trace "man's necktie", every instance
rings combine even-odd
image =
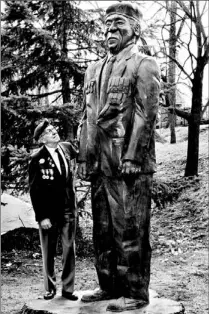
[[[106,102],[107,96],[107,88],[109,80],[112,70],[114,61],[116,60],[116,56],[112,56],[108,61],[105,67],[104,68],[104,74],[102,74],[101,91],[100,104],[101,102],[101,109],[103,108]]]
[[[66,178],[66,169],[64,161],[62,156],[61,153],[60,153],[58,148],[56,148],[55,151],[57,153],[60,164],[61,172],[61,176],[62,174],[63,178]]]

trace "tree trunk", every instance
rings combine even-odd
[[[62,15],[63,19],[62,24],[62,54],[61,58],[63,61],[62,71],[61,75],[62,85],[62,91],[63,103],[71,102],[70,101],[70,95],[69,80],[68,69],[65,68],[64,65],[65,62],[68,58],[67,36],[67,26],[66,24],[67,22],[65,14],[66,1],[62,1]]]
[[[63,26],[62,35],[62,60],[64,61],[68,59],[68,55],[67,38],[67,27],[66,22],[67,24],[66,11],[66,1],[62,1],[62,11],[63,21],[62,28]],[[62,86],[62,93],[63,103],[70,103],[71,99],[70,86],[69,87],[70,78],[68,73],[68,69],[67,69],[63,67],[62,70],[61,76]],[[65,130],[66,136],[67,134],[66,140],[71,140],[73,141],[75,136],[74,133],[73,125],[66,118],[65,123]]]
[[[169,45],[169,54],[172,58],[176,59],[176,11],[177,7],[175,1],[171,1],[170,8],[170,24]],[[169,61],[168,76],[168,82],[170,87],[169,96],[169,102],[172,107],[175,108],[176,100],[176,90],[175,81],[176,71],[176,67],[175,63],[171,60]],[[170,128],[171,135],[170,139],[170,143],[176,143],[176,136],[175,131],[176,117],[174,113],[169,113],[168,117]]]
[[[170,113],[168,117],[169,121],[170,131],[170,142],[171,144],[176,143],[176,135],[175,131],[176,119],[176,115],[172,113]]]
[[[185,171],[185,176],[193,176],[198,175],[198,168],[199,146],[199,134],[201,118],[202,103],[203,75],[203,70],[198,67],[197,65],[197,71],[195,72],[195,76],[193,81],[192,92],[192,103],[191,116],[189,120],[188,119],[189,124],[188,129],[188,138],[187,159]]]

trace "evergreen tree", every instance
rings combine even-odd
[[[58,125],[63,139],[73,140],[75,136],[75,130],[78,123],[82,100],[83,77],[87,65],[93,57],[98,58],[103,52],[100,24],[92,20],[92,16],[84,12],[77,6],[78,1],[46,1],[32,0],[28,1],[6,0],[5,5],[5,12],[2,16],[2,48],[1,52],[2,58],[1,71],[2,85],[2,187],[7,188],[12,183],[20,189],[27,187],[27,163],[30,152],[33,147],[32,135],[36,124],[44,117],[50,118]]]

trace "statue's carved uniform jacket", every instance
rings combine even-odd
[[[149,241],[149,230],[151,199],[152,176],[155,171],[155,157],[154,134],[158,106],[160,85],[160,73],[159,68],[154,58],[140,54],[137,45],[130,45],[117,54],[108,83],[106,92],[101,87],[104,76],[103,68],[107,67],[108,57],[89,66],[86,72],[84,88],[84,105],[85,109],[80,131],[79,162],[86,161],[91,183],[92,191],[93,235],[97,270],[100,286],[103,290],[112,291],[117,291],[118,295],[140,299],[148,300],[148,288],[150,272],[150,263],[151,251]],[[125,160],[133,162],[141,166],[141,173],[136,176],[122,176],[120,167]]]
[[[99,161],[101,170],[106,176],[114,176],[118,174],[118,166],[120,166],[120,161],[127,160],[135,161],[142,166],[142,172],[155,172],[155,166],[154,135],[155,122],[158,106],[160,75],[158,66],[153,58],[140,54],[136,46],[128,47],[118,54],[116,61],[114,63],[107,90],[107,99],[104,104],[100,98],[100,81],[102,69],[106,59],[99,61],[88,68],[86,73],[84,91],[85,95],[86,113],[84,124],[82,128],[79,159],[83,161],[87,161],[90,170],[95,159]]]

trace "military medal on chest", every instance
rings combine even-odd
[[[48,169],[49,171],[49,178],[50,180],[54,180],[54,170],[52,169]]]
[[[51,158],[47,158],[49,159],[47,160],[49,164],[48,163],[48,168],[43,168],[45,163],[45,159],[43,158],[42,157],[39,161],[39,163],[41,167],[41,168],[42,179],[50,180],[54,180],[54,169],[53,169],[55,166]]]
[[[46,179],[49,179],[49,169],[45,169],[46,177]]]
[[[51,166],[53,169],[55,166],[55,165],[51,158],[50,157],[48,158],[49,166]]]
[[[41,169],[42,177],[42,179],[46,179],[46,173],[45,169]]]

